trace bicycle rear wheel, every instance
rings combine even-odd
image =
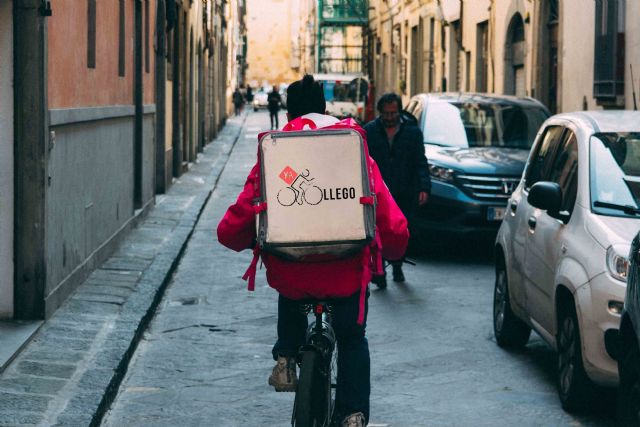
[[[326,370],[322,367],[323,362],[322,358],[318,352],[312,350],[308,350],[303,353],[302,364],[295,398],[293,419],[292,425],[296,427],[321,427],[329,424],[329,420],[327,396],[330,396],[330,383],[327,379]]]

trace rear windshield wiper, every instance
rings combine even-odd
[[[608,203],[606,202],[596,201],[592,204],[596,207],[600,207],[622,211],[630,215],[640,215],[640,209],[630,205],[624,205]]]

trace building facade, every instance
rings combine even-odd
[[[640,21],[640,3],[627,0],[371,0],[369,11],[369,38],[372,69],[370,73],[376,85],[377,95],[392,90],[401,94],[405,100],[419,92],[470,91],[529,96],[539,99],[553,112],[606,108],[633,108],[631,65],[640,68]],[[639,71],[634,70],[637,91]]]
[[[297,18],[301,5],[295,0],[247,0],[247,61],[248,65],[247,74],[247,83],[254,87],[269,87],[283,83],[288,83],[300,79],[299,65],[294,62],[297,49],[296,38],[292,37],[293,30],[298,22]]]
[[[327,73],[348,74],[359,73],[368,74],[369,68],[368,60],[369,4],[367,0],[306,0],[298,3],[294,16],[297,23],[292,34],[292,42],[294,46],[292,54],[302,73]]]
[[[243,0],[120,0],[116,1],[78,0],[51,3],[38,0],[0,0],[0,122],[0,319],[40,319],[49,317],[99,264],[110,255],[124,236],[155,202],[155,194],[166,191],[172,179],[183,173],[224,123],[227,112],[227,85],[243,70],[227,60],[236,39],[230,36],[229,19],[238,27],[244,11]]]

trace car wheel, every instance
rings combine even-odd
[[[507,348],[516,348],[523,347],[528,341],[531,331],[530,327],[521,320],[515,316],[511,309],[507,275],[503,263],[500,263],[496,271],[496,276],[494,292],[493,318],[494,334],[497,343],[500,347]]]
[[[255,112],[259,111],[258,110],[258,108],[254,107],[253,110]]]
[[[617,408],[619,425],[623,427],[640,426],[640,350],[637,342],[634,338],[631,349],[625,349],[624,354],[621,354],[618,364],[620,379]]]
[[[572,300],[568,307],[559,313],[559,325],[557,339],[558,355],[557,384],[559,396],[563,409],[569,412],[575,412],[583,410],[589,405],[594,392],[594,387],[583,367],[580,332],[575,307]]]

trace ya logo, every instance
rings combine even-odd
[[[279,190],[277,194],[277,200],[281,205],[286,207],[291,206],[295,203],[302,206],[305,202],[310,205],[318,205],[323,199],[323,192],[321,188],[313,184],[314,178],[310,178],[310,173],[308,169],[299,174],[289,166],[283,169],[279,176],[288,186]]]

